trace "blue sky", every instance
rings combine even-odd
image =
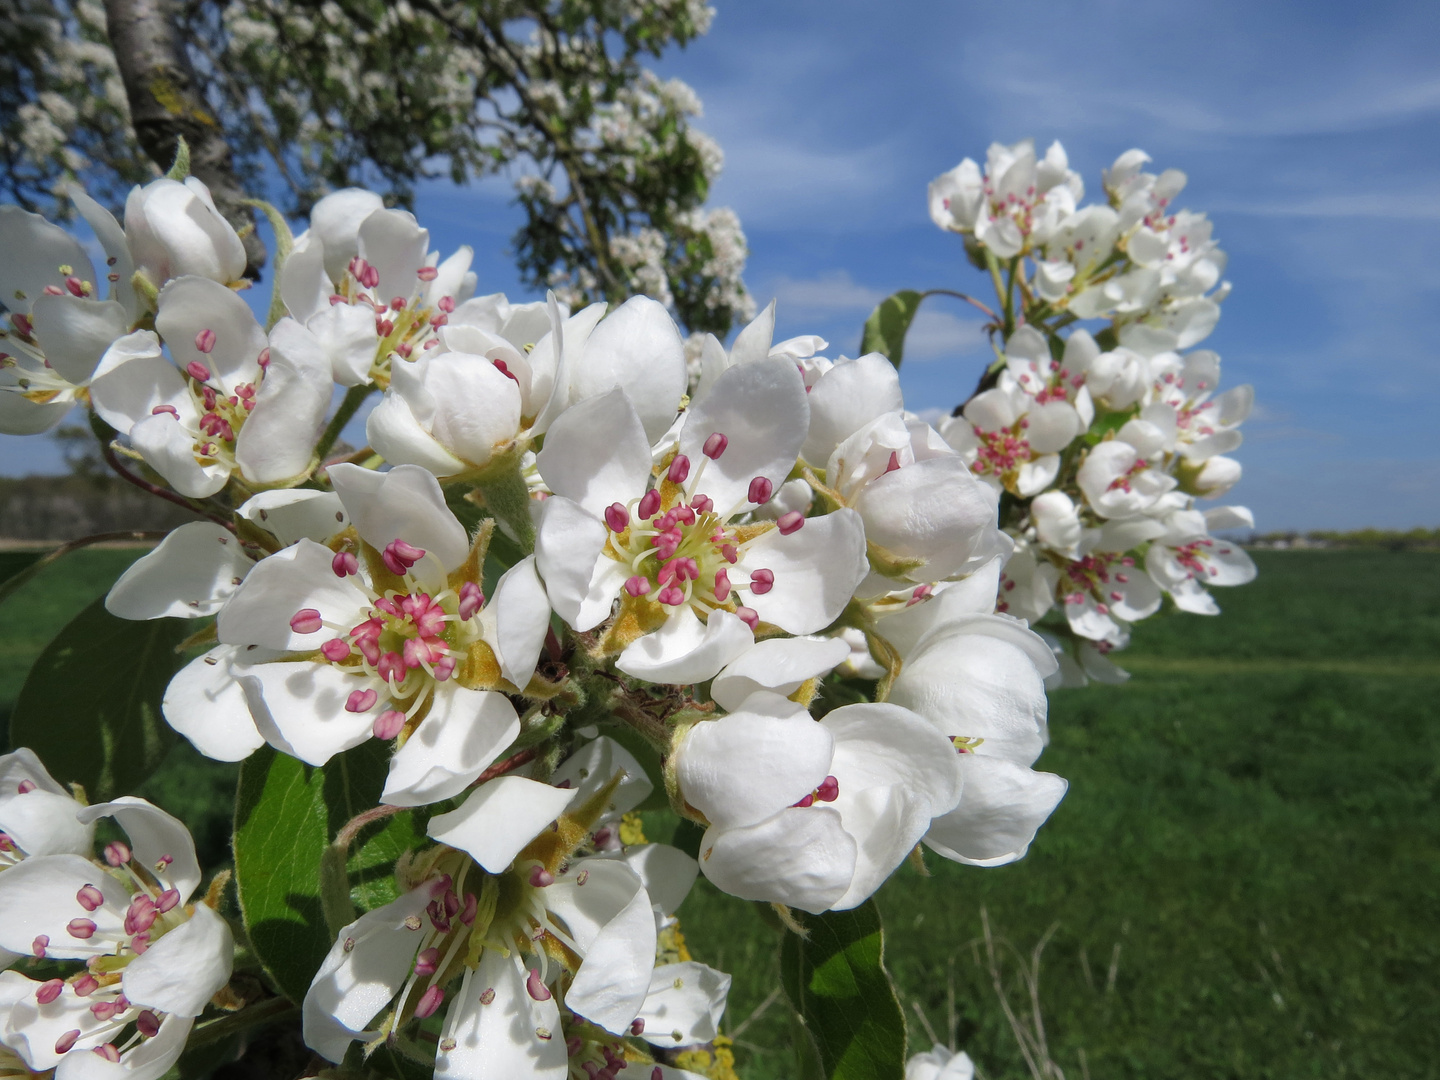
[[[1239,456],[1247,472],[1230,499],[1253,507],[1260,529],[1440,525],[1440,89],[1440,8],[1432,3],[1209,2],[860,2],[856,0],[720,0],[712,33],[660,65],[695,86],[707,108],[698,125],[721,141],[727,163],[711,202],[739,211],[752,247],[747,281],[759,301],[779,298],[779,336],[816,331],[831,339],[831,354],[854,351],[864,317],[878,300],[901,287],[983,289],[981,276],[965,264],[958,239],[935,230],[925,212],[925,185],[966,155],[980,159],[991,140],[1061,139],[1094,197],[1101,168],[1133,145],[1191,177],[1181,202],[1214,218],[1234,288],[1217,331],[1206,343],[1224,357],[1226,383],[1253,382],[1259,402]],[[423,191],[417,210],[442,249],[473,244],[482,290],[520,293],[506,245],[518,219],[505,182],[496,180],[462,190],[439,184]],[[911,408],[948,408],[966,397],[984,360],[983,339],[964,308],[935,302],[913,329],[902,379]],[[54,470],[58,459],[47,440],[0,439],[0,472]]]

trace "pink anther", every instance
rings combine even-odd
[[[417,276],[420,280],[428,282],[435,280],[438,274],[438,268],[433,266],[427,266],[417,269]]]
[[[817,800],[824,802],[834,802],[838,797],[839,785],[837,777],[829,774],[817,788],[815,794]]]
[[[659,509],[661,504],[661,495],[657,489],[650,489],[640,500],[637,511],[639,516],[642,520],[647,520],[653,517]]]
[[[633,597],[638,597],[646,595],[651,591],[651,584],[646,577],[639,575],[634,575],[627,580],[624,587],[627,593]]]
[[[616,502],[607,507],[604,512],[605,522],[613,533],[622,533],[629,526],[629,511],[623,504]]]
[[[191,361],[186,366],[186,372],[194,379],[200,382],[204,382],[209,380],[211,376],[210,368],[198,361]]]
[[[667,473],[667,479],[675,485],[683,484],[690,474],[690,459],[685,455],[679,454],[671,461]]]
[[[352,652],[350,644],[341,638],[334,638],[324,643],[320,648],[321,653],[329,662],[338,663],[348,658]]]
[[[179,418],[178,410],[174,406],[167,404],[164,404],[153,407],[151,413],[153,415],[166,414],[170,415],[178,420]]]
[[[531,969],[528,974],[526,985],[527,992],[531,998],[537,1001],[544,1001],[552,999],[552,993],[544,984],[537,969]]]
[[[86,884],[76,893],[76,900],[84,909],[90,912],[94,912],[104,904],[104,895],[94,884]]]
[[[720,432],[714,432],[706,440],[701,451],[710,459],[718,459],[725,451],[728,445],[728,437]]]
[[[461,619],[467,621],[480,611],[485,602],[485,597],[479,585],[468,581],[463,583],[459,591],[459,614]]]
[[[73,1048],[81,1033],[78,1029],[71,1029],[60,1036],[55,1043],[54,1049],[56,1054],[66,1054]]]
[[[696,513],[701,514],[711,512],[714,508],[713,500],[708,496],[702,494],[698,494],[692,498],[689,505]]]
[[[747,495],[750,503],[757,504],[762,504],[769,501],[773,494],[774,486],[769,479],[762,476],[757,476],[750,481]]]
[[[400,539],[392,540],[382,552],[382,559],[389,570],[398,576],[404,576],[407,571],[426,554],[425,550],[413,546]]]
[[[791,511],[781,516],[776,523],[781,535],[790,535],[799,530],[805,524],[805,517],[801,511]]]
[[[757,628],[759,621],[759,613],[752,608],[745,606],[741,606],[736,609],[735,614],[744,622],[749,626],[752,632]]]
[[[317,609],[306,608],[298,611],[290,620],[289,624],[292,630],[298,634],[307,635],[319,631],[323,626],[323,621],[320,613]]]
[[[67,925],[67,931],[71,936],[82,940],[86,940],[93,936],[97,928],[96,922],[88,919],[78,918],[70,921]]]
[[[531,871],[528,878],[530,886],[538,888],[548,887],[549,885],[553,884],[555,879],[553,874],[543,866],[536,865]]]
[[[376,703],[378,699],[378,693],[373,689],[365,689],[351,692],[347,699],[345,711],[356,714],[369,711]]]
[[[715,575],[714,594],[717,600],[723,603],[727,598],[732,590],[732,586],[729,580],[727,571],[721,568]]]
[[[438,986],[431,986],[425,991],[416,1007],[414,1016],[421,1019],[427,1018],[435,1013],[444,1001],[444,991]]]
[[[143,1010],[135,1020],[138,1032],[145,1038],[152,1038],[159,1033],[160,1021],[156,1014],[149,1010]]]
[[[660,604],[673,607],[677,607],[685,603],[684,591],[677,587],[672,585],[662,589],[659,593],[657,599]]]
[[[216,341],[216,335],[214,330],[207,328],[199,331],[195,337],[194,342],[196,349],[203,354],[209,354],[214,348]]]
[[[342,578],[358,573],[359,565],[357,557],[353,553],[346,551],[336,552],[331,562],[332,570],[336,576]]]
[[[108,865],[117,868],[123,866],[131,860],[132,856],[131,850],[125,843],[118,841],[112,841],[104,847],[104,856]]]
[[[774,574],[772,570],[762,568],[754,571],[750,574],[751,590],[755,595],[763,595],[772,590],[774,582]]]

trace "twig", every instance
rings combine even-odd
[[[129,483],[151,494],[166,500],[191,512],[200,514],[215,523],[234,533],[235,529],[233,523],[208,512],[201,506],[195,502],[134,475],[124,468],[110,443],[102,442],[101,447],[102,456],[115,473]]]
[[[48,552],[29,566],[0,583],[0,602],[46,567],[72,551],[88,546],[100,543],[120,541],[160,540],[168,534],[163,531],[121,531],[93,535],[62,544]]]
[[[187,1043],[187,1049],[194,1049],[214,1042],[231,1035],[281,1019],[287,1019],[291,1013],[298,1013],[297,1007],[284,997],[274,997],[247,1007],[235,1013],[194,1029]]]
[[[744,1031],[754,1022],[759,1019],[780,996],[783,988],[777,986],[771,992],[749,1015],[746,1019],[739,1024],[728,1034],[732,1040],[737,1040]]]
[[[520,751],[508,758],[485,769],[471,786],[475,787],[530,762],[537,756],[538,748],[533,747]]]
[[[344,427],[355,414],[368,396],[376,388],[371,384],[363,384],[350,388],[346,393],[336,413],[323,432],[314,452],[317,459],[323,461]]]

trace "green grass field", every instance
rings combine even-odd
[[[1355,1078],[1394,1080],[1440,1076],[1440,702],[1440,556],[1428,553],[1308,551],[1256,553],[1262,576],[1252,587],[1221,592],[1222,618],[1161,617],[1142,625],[1124,662],[1135,674],[1129,686],[1056,693],[1051,704],[1052,743],[1040,765],[1070,778],[1070,792],[1023,862],[991,870],[958,867],[929,857],[930,879],[905,866],[878,897],[889,931],[887,959],[902,993],[915,1049],[928,1045],[914,1003],[943,1040],[952,1028],[989,1079],[1028,1076],[977,947],[983,905],[995,932],[1025,957],[1057,922],[1041,960],[1039,998],[1052,1057],[1070,1079]],[[85,553],[30,583],[0,610],[0,712],[7,711],[29,664],[52,632],[102,590],[134,552]],[[701,883],[680,912],[694,954],[735,974],[728,1027],[744,1022],[776,986],[775,935],[748,907]],[[225,816],[210,794],[233,773],[197,759],[182,745],[147,788],[198,828],[211,857],[223,857]],[[743,1080],[781,1080],[792,1075],[788,1015],[775,1003],[740,1031],[737,1050]],[[1015,1009],[1028,1008],[1014,986],[1017,957],[1001,951]],[[649,822],[654,838],[665,838],[660,815]]]

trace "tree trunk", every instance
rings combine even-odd
[[[239,201],[247,196],[233,168],[231,151],[217,120],[209,113],[196,73],[186,51],[171,0],[105,0],[108,33],[127,94],[133,126],[142,148],[163,171],[172,164],[181,135],[190,148],[191,173],[207,185],[218,209],[237,230],[252,226],[243,238],[248,261],[247,276],[258,279],[267,254],[254,228],[253,212]]]

